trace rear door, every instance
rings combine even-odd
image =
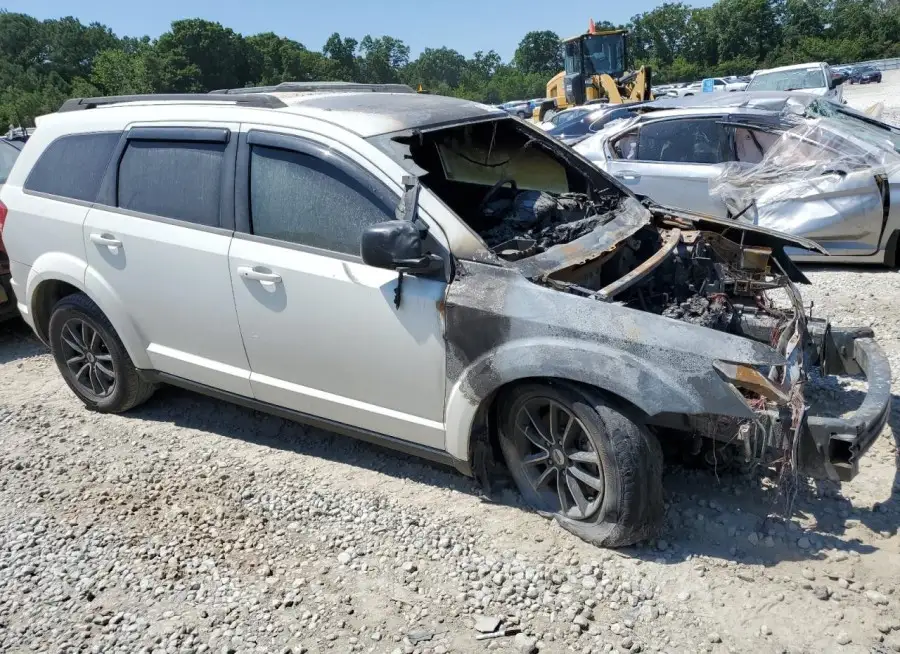
[[[249,368],[238,325],[228,269],[228,254],[233,232],[233,190],[238,124],[216,123],[159,125],[131,125],[114,156],[95,205],[88,213],[82,229],[88,264],[85,285],[103,295],[114,294],[139,335],[155,370],[232,393],[250,396]]]
[[[724,202],[709,195],[709,181],[721,173],[723,161],[727,159],[727,144],[720,116],[698,118],[673,118],[648,122],[618,137],[611,143],[613,154],[608,163],[608,171],[637,194],[649,197],[660,205],[694,211],[718,217],[725,217],[727,213]]]

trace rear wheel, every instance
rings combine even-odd
[[[145,381],[139,376],[121,341],[107,318],[95,303],[82,293],[63,297],[54,307],[49,324],[49,338],[52,354],[66,383],[85,405],[92,409],[103,412],[117,413],[126,411],[149,399],[155,389],[155,385]]]
[[[526,502],[541,513],[555,518],[563,527],[587,541],[600,546],[616,547],[629,545],[656,535],[662,520],[663,510],[662,485],[662,452],[656,439],[639,422],[591,391],[570,385],[529,384],[515,389],[502,400],[500,443],[507,465]]]

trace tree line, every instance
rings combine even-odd
[[[246,36],[218,23],[197,18],[176,21],[159,38],[118,36],[102,23],[84,24],[72,16],[42,21],[22,13],[0,12],[0,124],[32,125],[34,116],[54,111],[69,97],[169,92],[202,92],[214,89],[276,84],[283,81],[341,80],[374,83],[405,83],[439,93],[490,103],[544,96],[546,81],[563,67],[558,35],[549,30],[526,33],[510,62],[505,62],[495,50],[479,51],[469,58],[449,47],[427,48],[413,60],[404,41],[390,36],[364,36],[361,40],[332,33],[321,50],[312,50],[298,42],[270,32]],[[840,63],[900,55],[900,0],[719,0],[709,8],[693,8],[683,3],[666,3],[619,26],[597,19],[597,27],[628,29],[631,65],[651,64],[656,82],[688,81],[714,75],[745,74],[759,67],[819,60]],[[587,27],[587,17],[584,25],[573,26],[572,34]]]

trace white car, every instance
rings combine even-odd
[[[805,93],[826,97],[839,103],[843,101],[843,83],[846,76],[836,73],[826,62],[812,62],[756,71],[745,90],[749,92],[764,91],[801,91]]]
[[[748,87],[746,83],[738,81],[730,81],[723,78],[711,78],[713,82],[713,92],[736,92],[743,91]],[[667,95],[674,97],[689,97],[703,93],[703,81],[699,81],[682,88],[672,89],[667,92]]]
[[[124,412],[143,403],[163,382],[440,461],[489,483],[497,451],[528,504],[596,545],[622,546],[656,535],[664,515],[661,450],[653,424],[728,444],[753,436],[740,426],[750,424],[779,439],[754,445],[767,462],[783,458],[783,417],[804,378],[788,360],[828,361],[829,371],[870,374],[865,414],[839,419],[802,414],[797,430],[810,440],[799,469],[820,478],[850,479],[890,413],[890,374],[886,357],[866,329],[844,334],[820,318],[800,318],[799,271],[770,272],[786,264],[785,246],[819,248],[810,241],[728,221],[643,206],[634,195],[536,126],[475,102],[424,94],[365,91],[321,92],[293,83],[254,93],[69,99],[57,113],[42,117],[0,192],[0,233],[9,253],[15,299],[23,319],[50,348],[64,382],[87,407],[102,412]],[[766,288],[783,288],[797,298],[796,309],[723,315],[726,307],[756,307]]]

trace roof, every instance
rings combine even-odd
[[[644,110],[717,108],[763,112],[781,112],[786,110],[795,113],[800,113],[814,101],[821,100],[821,96],[799,92],[757,91],[756,92],[708,93],[685,97],[666,97],[644,104]]]
[[[273,93],[288,106],[280,111],[309,116],[337,124],[364,137],[369,137],[388,133],[428,128],[452,123],[494,118],[507,118],[508,114],[501,109],[461,99],[435,95],[402,93],[339,93],[305,94]]]
[[[825,66],[828,64],[824,62],[810,62],[808,63],[796,64],[772,68],[766,69],[760,69],[755,72],[755,74],[795,70]]]
[[[415,93],[410,86],[403,84],[370,84],[339,81],[310,81],[308,82],[283,82],[273,86],[264,86],[214,90],[209,94],[235,94],[242,95],[254,93],[293,92],[351,91],[370,92]]]
[[[338,125],[363,137],[368,137],[395,132],[429,128],[441,125],[483,119],[507,118],[508,114],[498,108],[456,98],[405,91],[391,93],[368,90],[360,91],[329,91],[326,86],[319,86],[318,90],[264,91],[254,89],[249,93],[184,94],[119,96],[91,98],[76,98],[65,101],[57,113],[65,113],[95,109],[101,107],[121,107],[141,105],[235,105],[248,109],[285,112],[312,117]]]

